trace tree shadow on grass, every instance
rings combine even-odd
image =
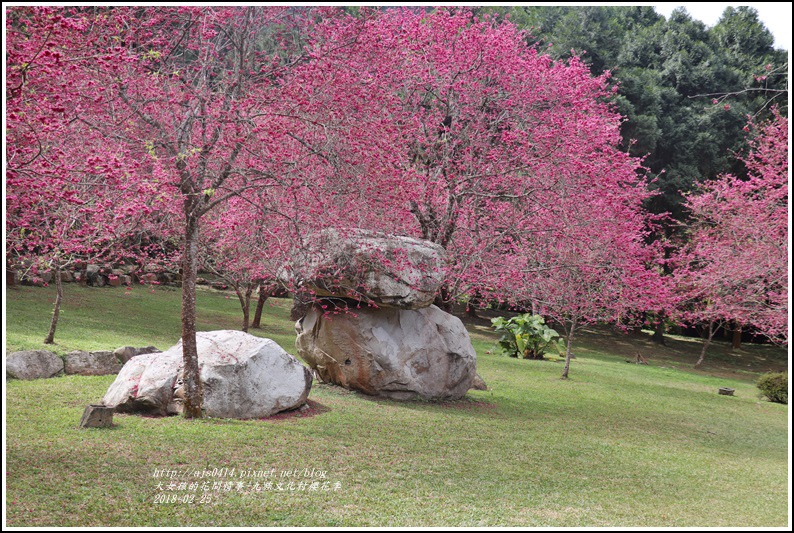
[[[257,419],[266,422],[277,422],[299,418],[308,418],[323,414],[331,411],[330,408],[316,401],[308,399],[304,407],[281,412],[266,418]]]
[[[495,403],[467,396],[458,400],[433,401],[420,399],[406,400],[396,400],[366,395],[362,393],[357,393],[360,397],[377,404],[389,405],[394,407],[420,411],[427,411],[464,416],[473,416],[486,415],[491,418],[501,418],[499,405]]]
[[[293,409],[277,413],[268,417],[248,419],[224,418],[219,418],[206,416],[195,420],[205,423],[219,424],[259,422],[277,422],[299,418],[308,418],[323,414],[332,410],[330,408],[316,401],[309,399],[303,406]],[[135,412],[113,413],[116,415],[129,416],[145,419],[160,420],[175,419],[181,421],[186,420],[180,414],[172,415],[163,415],[142,411]],[[114,428],[117,424],[114,421]]]

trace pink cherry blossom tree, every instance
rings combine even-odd
[[[243,315],[242,330],[247,332],[250,327],[259,327],[263,303],[267,298],[267,291],[278,286],[278,276],[283,266],[289,262],[300,233],[307,228],[299,216],[304,212],[299,210],[290,214],[289,204],[283,196],[273,197],[270,191],[259,190],[250,192],[242,197],[232,198],[222,206],[207,215],[205,229],[200,238],[199,268],[211,272],[231,286],[237,296]],[[259,288],[257,315],[251,325],[250,314],[251,295]]]
[[[123,153],[134,170],[123,174],[125,182],[146,184],[151,190],[150,194],[124,196],[131,202],[156,198],[167,202],[167,215],[181,223],[182,327],[187,417],[201,417],[201,394],[195,338],[195,291],[200,225],[213,210],[258,191],[270,191],[270,198],[284,198],[287,210],[300,211],[307,228],[323,226],[320,222],[350,207],[356,184],[340,187],[351,173],[342,173],[331,183],[336,170],[356,167],[349,161],[367,157],[357,139],[373,138],[364,112],[356,119],[343,110],[356,110],[355,97],[370,94],[365,83],[349,83],[357,74],[346,65],[333,74],[309,67],[317,58],[318,49],[303,45],[303,36],[313,34],[303,26],[316,22],[308,10],[250,7],[112,8],[93,7],[60,9],[23,8],[11,17],[23,36],[54,21],[66,29],[61,33],[41,31],[43,48],[64,63],[67,76],[60,90],[75,110],[68,125],[97,139],[92,148],[103,161],[112,153]],[[351,17],[336,17],[338,28],[327,35],[331,50],[355,45],[355,36],[344,29],[356,21]],[[8,83],[12,92],[27,81],[31,59],[41,52],[34,44],[12,66],[19,75]],[[221,225],[239,221],[234,205],[220,215]],[[83,153],[76,142],[65,151],[77,161]],[[225,247],[234,241],[232,225],[221,238]],[[330,99],[324,88],[327,83],[350,89],[333,91]],[[375,117],[380,124],[394,120],[385,111]],[[271,226],[262,234],[283,239]],[[328,210],[321,204],[329,198],[338,208]],[[237,273],[245,272],[246,260],[235,266]],[[23,139],[19,144],[35,150],[33,142]],[[63,131],[52,136],[65,140]],[[289,204],[301,199],[304,205]],[[300,219],[289,215],[292,224]]]
[[[653,223],[641,206],[650,194],[642,177],[634,172],[636,161],[624,154],[610,161],[586,166],[591,172],[569,176],[569,190],[556,214],[550,215],[544,232],[538,233],[530,242],[543,253],[534,254],[523,271],[524,279],[523,290],[516,295],[517,299],[531,302],[539,313],[549,317],[563,326],[567,337],[566,360],[562,378],[568,378],[573,344],[577,331],[587,325],[597,323],[612,323],[622,327],[641,316],[642,312],[670,305],[670,290],[662,273],[661,242],[647,243]]]
[[[380,160],[381,170],[363,181],[347,180],[366,193],[356,205],[367,205],[362,224],[428,239],[445,247],[451,259],[440,301],[442,305],[464,295],[524,303],[534,301],[567,326],[571,342],[578,326],[593,322],[621,320],[631,310],[657,309],[666,290],[660,274],[659,247],[645,245],[649,223],[641,204],[649,196],[639,161],[618,150],[620,118],[606,102],[613,91],[606,76],[594,78],[580,61],[556,62],[526,45],[523,36],[514,26],[476,18],[467,9],[440,9],[430,13],[395,10],[371,16],[351,30],[362,46],[326,54],[316,65],[335,73],[334,62],[355,65],[395,119],[401,139],[389,153],[400,157],[388,162],[377,149],[368,161]],[[392,130],[385,130],[382,137],[389,140]]]
[[[620,118],[606,102],[612,92],[607,75],[594,78],[578,59],[558,63],[525,44],[524,35],[512,25],[474,17],[468,9],[438,9],[431,13],[397,10],[365,16],[360,25],[347,27],[360,46],[326,52],[315,66],[329,72],[339,72],[341,63],[362,73],[360,80],[389,113],[398,129],[385,128],[377,139],[391,142],[386,151],[363,138],[356,150],[366,149],[371,172],[345,175],[345,183],[362,192],[359,225],[425,238],[444,246],[451,259],[440,301],[442,305],[464,295],[508,300],[517,295],[525,281],[521,273],[532,268],[546,252],[541,238],[563,219],[568,205],[593,205],[626,183],[639,192],[630,207],[635,210],[642,198],[639,162],[618,151]],[[327,32],[339,32],[338,23],[331,21],[317,29],[320,43]],[[634,238],[641,224],[632,228]]]
[[[21,33],[59,17],[58,24],[70,26],[63,34],[44,32],[44,48],[67,64],[68,81],[60,91],[75,106],[74,120],[103,143],[95,145],[99,159],[104,160],[115,151],[132,152],[130,160],[140,159],[140,169],[124,177],[128,180],[149,183],[173,206],[181,203],[183,304],[182,313],[186,392],[185,414],[189,417],[201,417],[201,395],[195,339],[195,288],[199,224],[205,213],[246,189],[267,183],[273,175],[273,160],[285,128],[274,111],[280,101],[278,94],[283,72],[301,53],[293,54],[287,40],[281,40],[273,28],[286,22],[287,8],[120,8],[25,9],[15,14],[14,20]],[[31,59],[14,65],[25,82]],[[268,51],[259,46],[269,39],[276,42]],[[80,148],[69,153],[79,157]]]
[[[337,11],[325,11],[309,53],[313,60],[295,69],[296,88],[314,95],[292,109],[303,120],[288,137],[303,146],[325,146],[323,161],[294,170],[302,177],[291,191],[295,198],[293,220],[303,215],[292,241],[300,249],[301,236],[326,227],[371,229],[426,238],[444,246],[452,256],[442,303],[465,294],[483,294],[490,298],[544,302],[569,328],[570,342],[580,324],[621,319],[631,310],[652,305],[663,289],[658,272],[658,253],[643,244],[647,225],[640,203],[648,196],[639,162],[618,150],[620,117],[603,101],[611,94],[607,76],[594,79],[578,60],[558,64],[526,46],[515,27],[474,19],[467,10],[439,10],[429,14],[400,10],[384,13],[367,13],[353,24]],[[534,272],[545,274],[552,285],[547,287],[527,279]],[[341,47],[339,42],[355,42],[357,46]]]
[[[79,120],[91,103],[75,96],[73,90],[94,91],[91,83],[75,77],[73,57],[93,57],[94,49],[75,37],[85,31],[85,21],[65,16],[56,8],[19,8],[10,12],[7,19],[6,100],[7,104],[6,183],[6,257],[15,266],[24,266],[27,274],[37,279],[50,274],[56,285],[56,296],[50,328],[44,342],[50,344],[54,342],[63,296],[61,273],[72,265],[100,258],[120,260],[145,254],[143,247],[130,245],[130,240],[152,225],[147,216],[159,205],[147,185],[128,177],[140,171],[139,151],[122,147],[109,148],[103,139]]]
[[[702,351],[695,367],[700,366],[716,331],[729,321],[752,326],[773,341],[788,343],[788,120],[774,109],[772,120],[765,124],[749,125],[747,130],[756,133],[751,141],[749,154],[741,158],[747,166],[749,178],[743,181],[732,175],[725,175],[703,186],[697,195],[690,196],[686,204],[691,213],[688,240],[675,257],[676,269],[674,278],[682,299],[679,312],[685,322],[705,325],[707,330]]]

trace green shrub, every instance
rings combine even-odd
[[[495,330],[502,333],[499,343],[504,353],[512,357],[522,357],[526,359],[541,359],[548,348],[556,349],[561,354],[564,350],[564,344],[558,333],[553,329],[546,326],[543,317],[526,313],[506,320],[502,317],[493,318],[491,322]]]
[[[787,404],[788,392],[788,380],[786,371],[776,373],[768,373],[761,376],[757,382],[757,386],[768,400],[776,403]]]

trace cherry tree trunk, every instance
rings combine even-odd
[[[245,293],[240,289],[240,285],[235,285],[235,291],[241,306],[243,314],[243,320],[242,331],[247,333],[249,328],[250,308],[250,302],[253,286],[250,282],[245,285]]]
[[[576,325],[576,320],[575,316],[572,320],[570,329],[568,335],[566,349],[566,356],[564,369],[562,374],[561,379],[568,379],[568,375],[570,366],[570,362],[572,357],[572,344],[574,336]]]
[[[438,293],[435,298],[434,304],[438,307],[444,311],[448,313],[452,313],[453,309],[453,301],[449,293],[448,285],[444,284],[446,285],[442,285]]]
[[[62,285],[60,265],[56,265],[54,274],[56,286],[56,298],[55,300],[53,314],[49,331],[47,336],[44,341],[45,344],[53,344],[56,329],[59,317],[60,308],[63,296],[63,290]]]
[[[258,300],[257,305],[254,317],[251,326],[253,328],[260,328],[261,318],[265,302],[268,300],[268,296],[264,283],[259,284]]]
[[[199,232],[198,219],[192,214],[193,203],[187,198],[184,205],[186,218],[185,227],[185,239],[183,263],[182,302],[182,335],[184,370],[184,387],[185,393],[184,414],[185,418],[202,418],[202,393],[198,361],[196,335],[196,296],[198,237]]]
[[[473,295],[467,303],[466,310],[466,316],[473,318],[479,318],[478,313],[477,315],[477,310],[481,302],[478,294]]]
[[[652,340],[657,343],[663,346],[666,346],[666,342],[664,336],[665,328],[664,311],[658,313],[656,317],[656,322],[654,328],[654,332],[652,336]]]
[[[660,320],[655,326],[654,332],[652,336],[652,340],[657,343],[663,346],[666,346],[666,342],[664,336],[665,328],[663,320]]]
[[[715,324],[712,320],[709,324],[707,337],[704,339],[704,343],[698,360],[694,366],[697,368],[702,364],[705,358],[707,350],[710,345],[715,334],[719,327],[715,328]]]
[[[741,349],[742,331],[742,327],[741,323],[735,322],[732,331],[732,349],[737,350]]]

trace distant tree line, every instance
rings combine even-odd
[[[621,129],[623,145],[634,156],[645,157],[644,164],[658,180],[651,186],[662,193],[649,201],[648,209],[655,213],[668,212],[680,221],[685,215],[682,192],[692,191],[698,185],[727,172],[745,179],[747,172],[744,162],[732,155],[746,153],[747,137],[743,132],[750,114],[757,123],[769,118],[771,105],[777,104],[782,115],[787,118],[787,52],[773,47],[773,36],[760,20],[755,9],[745,6],[726,8],[717,24],[710,28],[690,16],[684,8],[676,8],[667,20],[650,6],[515,6],[479,8],[476,13],[505,17],[529,33],[528,40],[545,53],[557,58],[568,58],[574,52],[586,62],[595,76],[609,70],[618,87],[614,101],[625,120]]]

